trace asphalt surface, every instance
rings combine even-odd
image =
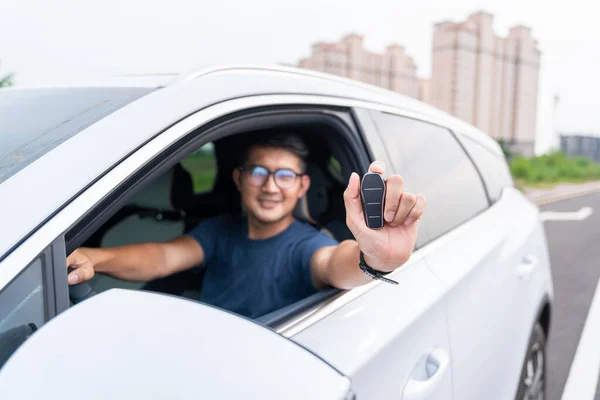
[[[600,193],[597,193],[540,206],[541,211],[575,212],[584,207],[593,207],[593,214],[583,221],[544,221],[549,248],[555,295],[550,335],[548,341],[547,368],[547,400],[560,400],[565,386],[588,312],[600,275]],[[597,387],[595,400],[600,400],[600,391]]]

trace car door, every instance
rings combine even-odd
[[[383,113],[373,113],[373,117],[384,138],[391,137],[402,138],[394,145],[387,146],[395,154],[392,161],[410,176],[412,190],[425,194],[428,200],[427,210],[422,225],[424,232],[418,243],[426,253],[425,260],[432,272],[441,279],[445,287],[444,302],[448,308],[449,334],[452,351],[453,393],[456,399],[487,398],[507,399],[514,396],[526,345],[532,323],[532,311],[538,307],[527,293],[533,287],[518,277],[520,270],[530,272],[530,264],[522,246],[535,229],[536,217],[531,207],[523,203],[515,191],[506,190],[500,201],[492,206],[480,174],[455,136],[447,129],[418,119]]]
[[[377,281],[348,291],[326,303],[306,317],[292,321],[279,331],[323,357],[352,379],[357,398],[376,399],[398,398],[406,400],[423,399],[452,399],[452,379],[450,346],[448,340],[446,308],[443,299],[445,290],[441,282],[426,265],[423,253],[417,250],[408,263],[389,276],[400,284],[391,285]],[[389,174],[393,166],[366,110],[357,109],[354,115],[367,139],[373,158],[386,162]]]
[[[550,280],[545,236],[537,208],[526,199],[513,185],[504,158],[493,154],[480,143],[461,135],[457,135],[463,145],[482,175],[492,206],[473,221],[470,227],[456,232],[456,240],[477,244],[470,249],[469,254],[460,255],[457,249],[446,244],[428,256],[428,263],[452,289],[448,298],[453,348],[461,350],[463,354],[471,350],[472,355],[462,357],[462,367],[457,373],[455,393],[463,398],[474,398],[488,393],[488,397],[500,399],[515,397],[528,342],[534,323],[539,319],[543,306],[548,300],[548,288]],[[448,259],[461,261],[451,274],[444,266]],[[483,376],[474,382],[473,377],[479,372]],[[482,323],[472,324],[473,318]],[[469,300],[474,298],[480,299],[475,303]]]

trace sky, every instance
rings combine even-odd
[[[75,0],[0,0],[0,77],[9,72],[15,73],[16,86],[45,85],[108,77],[121,74],[180,72],[207,65],[225,63],[294,64],[310,54],[311,44],[320,41],[338,41],[347,33],[364,35],[365,48],[379,53],[390,43],[402,44],[415,59],[420,77],[430,77],[433,23],[443,20],[463,21],[471,13],[482,9],[493,14],[496,34],[506,35],[510,26],[521,24],[529,26],[542,51],[536,148],[538,153],[546,152],[552,144],[553,131],[600,133],[600,54],[600,24],[596,21],[600,7],[587,0],[560,2],[517,0],[490,1],[458,0],[368,0],[306,0],[298,1],[276,0],[217,1],[195,0],[105,0],[98,2]],[[554,95],[560,96],[557,107],[552,106]]]

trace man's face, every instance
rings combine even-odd
[[[233,178],[241,194],[241,200],[247,210],[248,215],[260,222],[265,224],[278,222],[290,216],[299,198],[303,196],[309,188],[310,180],[308,176],[298,176],[294,178],[284,170],[279,180],[280,186],[276,183],[276,177],[271,173],[265,181],[264,176],[264,170],[256,170],[263,173],[262,178],[265,182],[260,184],[261,178],[258,174],[252,175],[252,167],[260,166],[272,172],[281,169],[287,169],[298,173],[302,173],[300,157],[284,149],[269,147],[253,147],[250,152],[243,171],[236,169],[233,173]]]

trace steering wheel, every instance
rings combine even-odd
[[[75,285],[69,286],[69,296],[72,303],[75,304],[79,303],[97,294],[89,283],[83,282]],[[69,274],[73,269],[69,267],[67,273]]]

